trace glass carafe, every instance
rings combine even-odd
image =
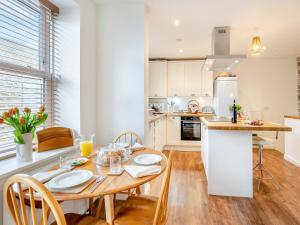
[[[93,148],[93,144],[94,134],[91,134],[87,135],[84,134],[80,135],[80,148],[81,156],[85,157],[89,157],[91,155]]]

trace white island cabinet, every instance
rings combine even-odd
[[[208,182],[208,194],[213,195],[245,197],[253,197],[253,174],[252,170],[253,166],[252,159],[252,131],[290,131],[291,128],[282,126],[274,123],[266,122],[261,126],[255,126],[245,125],[241,122],[234,124],[230,122],[210,122],[206,119],[202,117],[202,132],[201,137],[202,144],[201,148],[202,154],[202,158]]]

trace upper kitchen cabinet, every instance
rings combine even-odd
[[[167,81],[168,87],[168,96],[175,96],[173,95],[181,96],[185,96],[185,75],[184,70],[185,66],[183,61],[169,61],[168,64],[168,83]]]
[[[152,97],[166,97],[167,95],[167,62],[165,61],[153,61],[149,62],[149,96]]]
[[[199,96],[203,95],[202,88],[203,90],[202,66],[203,68],[204,61],[196,60],[198,61],[185,61],[184,64],[184,75],[185,83],[185,96]]]
[[[213,96],[213,76],[212,72],[203,70],[204,60],[183,60],[181,61],[151,61],[149,64],[150,69],[149,80],[149,97],[155,97],[180,96],[184,97],[197,96],[202,96],[206,95]]]

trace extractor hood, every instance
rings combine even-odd
[[[224,27],[216,27],[213,29],[212,42],[212,55],[207,56],[206,59],[204,66],[206,70],[208,70],[218,72],[229,72],[239,64],[242,60],[246,58],[246,55],[231,55],[230,52],[230,28],[231,27],[228,26]]]

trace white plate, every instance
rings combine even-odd
[[[150,165],[155,164],[161,161],[162,159],[163,158],[159,155],[153,154],[141,154],[139,155],[134,158],[134,162],[138,164],[145,165]]]
[[[65,189],[73,187],[81,184],[88,181],[89,180],[93,177],[93,173],[91,171],[85,170],[76,170],[69,172],[65,173],[53,178],[54,179],[50,180],[48,184],[50,188],[61,189]]]
[[[84,157],[80,157],[82,158],[78,158],[70,160],[70,162],[69,162],[71,166],[79,166],[85,164],[88,160],[88,158]]]

